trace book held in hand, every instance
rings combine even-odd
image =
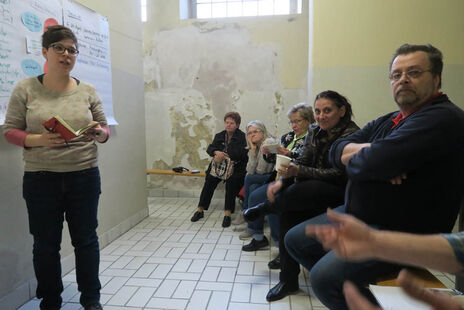
[[[267,144],[266,145],[266,140],[263,144],[263,147],[267,147],[267,149],[268,149],[270,153],[276,154],[277,152],[278,147],[282,146],[279,143],[275,142],[270,142]]]
[[[93,123],[86,126],[77,130],[75,130],[59,116],[56,116],[43,123],[43,125],[47,131],[57,133],[59,133],[64,140],[67,141],[75,138],[81,135],[87,131],[99,125],[98,122]]]

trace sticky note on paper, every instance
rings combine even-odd
[[[29,12],[25,12],[21,15],[21,19],[25,27],[31,31],[32,32],[38,32],[42,30],[42,23],[40,19],[33,13]]]
[[[32,77],[37,76],[43,73],[41,66],[38,62],[32,59],[26,59],[21,62],[21,67],[23,71],[27,76]]]
[[[40,56],[42,52],[41,40],[40,42],[40,40],[29,37],[26,37],[26,50],[27,54],[32,54]]]

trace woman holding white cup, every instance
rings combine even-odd
[[[329,207],[335,207],[343,203],[346,180],[345,172],[332,167],[329,162],[328,157],[329,150],[333,142],[339,138],[348,136],[360,128],[351,120],[352,114],[351,106],[345,97],[334,91],[329,90],[318,94],[315,99],[314,108],[317,125],[311,128],[306,138],[302,155],[293,162],[282,163],[278,169],[281,178],[267,186],[267,201],[244,211],[244,216],[246,220],[252,221],[263,216],[263,214],[274,213],[279,213],[279,250],[281,263],[280,282],[267,293],[266,300],[271,301],[279,300],[299,290],[298,279],[298,275],[300,271],[299,265],[288,253],[285,249],[284,240],[285,235],[290,228],[308,219],[323,213]]]

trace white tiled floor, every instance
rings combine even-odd
[[[317,299],[309,295],[310,290],[307,272],[301,273],[299,281],[301,289],[299,293],[276,302],[268,303],[265,298],[268,290],[278,282],[278,270],[269,270],[266,263],[277,255],[277,249],[273,247],[268,250],[253,252],[241,252],[241,246],[250,241],[243,241],[238,238],[239,232],[234,232],[231,227],[225,229],[221,227],[223,215],[223,199],[214,199],[209,210],[205,212],[205,218],[195,223],[190,222],[190,218],[195,210],[198,198],[149,198],[150,216],[128,232],[101,250],[100,280],[102,285],[101,300],[105,310],[168,309],[207,310],[273,310],[326,309]],[[64,302],[62,309],[68,310],[81,309],[74,270],[63,277],[65,289],[62,295]],[[21,310],[38,309],[39,300],[34,299],[20,308]]]
[[[300,292],[277,302],[269,303],[264,298],[269,289],[278,282],[278,270],[269,270],[266,263],[278,253],[276,248],[254,252],[241,252],[241,246],[250,241],[241,241],[238,237],[239,233],[232,230],[233,226],[225,229],[221,227],[223,215],[223,199],[215,199],[205,217],[194,224],[189,220],[196,208],[198,198],[149,198],[150,216],[101,251],[100,280],[102,285],[101,300],[105,310],[127,309],[132,310],[150,309],[223,310],[272,310],[327,309],[312,295],[307,270],[300,274]],[[63,277],[65,289],[62,295],[64,302],[62,310],[81,310],[74,271]],[[433,272],[439,279],[449,287],[454,287],[454,277],[446,274]],[[20,308],[21,310],[38,309],[39,301],[35,298]]]

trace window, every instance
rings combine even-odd
[[[146,22],[147,20],[147,0],[141,0],[141,18],[142,22]]]
[[[251,16],[281,15],[296,14],[301,14],[302,0],[190,0],[190,18],[196,18],[200,19],[205,18],[219,18],[228,17]]]

